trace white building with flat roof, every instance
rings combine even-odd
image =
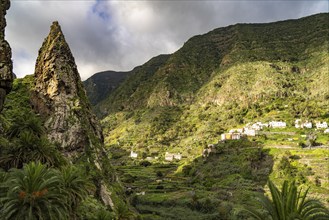
[[[167,152],[165,154],[165,160],[168,161],[173,161],[174,159],[179,160],[183,159],[182,158],[182,155],[180,153],[176,154]]]
[[[271,121],[270,123],[269,121],[269,126],[273,128],[286,128],[286,122],[280,121]]]
[[[308,129],[312,128],[312,123],[310,122],[306,122],[302,124],[302,127],[306,128],[310,128]]]
[[[320,123],[322,122],[317,122],[316,124],[316,128],[319,129],[323,129],[324,127],[324,129],[328,128],[328,126],[327,122],[324,122]]]
[[[133,151],[130,152],[130,157],[133,158],[137,158],[138,157],[138,153],[137,153]]]
[[[258,133],[258,131],[254,129],[245,129],[244,132],[245,135],[250,136],[256,136]]]

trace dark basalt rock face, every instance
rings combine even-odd
[[[12,67],[11,53],[11,49],[8,43],[5,39],[5,35],[6,19],[5,21],[6,10],[8,10],[10,6],[10,1],[8,0],[0,0],[0,112],[2,109],[6,94],[7,94],[11,91],[13,79]]]

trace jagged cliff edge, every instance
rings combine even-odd
[[[73,163],[81,163],[85,165],[87,170],[92,177],[96,188],[96,196],[100,198],[106,206],[110,206],[114,209],[114,205],[108,183],[116,181],[114,174],[104,149],[102,131],[99,123],[92,112],[81,81],[74,58],[68,45],[58,22],[54,22],[51,27],[49,35],[46,37],[39,52],[35,67],[35,85],[33,89],[31,101],[34,109],[45,121],[45,126],[49,139],[61,148],[64,155]]]
[[[10,45],[8,43],[5,39],[5,34],[6,20],[5,18],[6,12],[10,7],[10,1],[8,0],[0,0],[0,112],[1,112],[5,98],[6,94],[7,94],[11,91],[13,78],[12,68],[11,51]]]

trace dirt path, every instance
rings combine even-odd
[[[301,149],[297,147],[293,147],[288,145],[273,145],[271,146],[266,146],[263,148],[269,148],[284,149]]]

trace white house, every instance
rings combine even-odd
[[[247,134],[247,133],[251,134],[252,133],[249,133],[253,131],[248,131],[246,132],[246,130],[255,130],[256,132],[261,130],[265,127],[268,127],[269,125],[267,123],[257,122],[253,124],[249,123],[245,125],[247,126],[245,126],[243,132],[240,133],[244,133]],[[254,135],[249,135],[252,136]]]
[[[176,154],[171,153],[167,152],[165,154],[165,160],[168,161],[173,161],[174,159],[179,160],[183,159],[182,158],[182,155],[180,153]]]
[[[269,126],[273,128],[285,128],[286,126],[286,122],[280,121],[271,121],[270,123],[269,121]]]
[[[226,140],[226,134],[224,133],[222,134],[221,135],[221,139],[222,141]]]
[[[308,129],[312,128],[312,123],[310,122],[306,122],[302,124],[302,127],[306,128],[310,128]]]
[[[232,140],[239,140],[241,137],[241,133],[232,133]]]
[[[131,151],[130,156],[132,158],[137,158],[138,157],[138,153],[137,153],[133,151]]]
[[[229,133],[243,133],[244,129],[245,128],[239,128],[237,129],[233,129],[229,130]]]
[[[302,128],[302,126],[301,119],[296,119],[295,122],[295,128]]]
[[[328,128],[324,130],[324,133],[329,133],[329,128]]]
[[[296,119],[295,122],[295,127],[298,128],[309,128],[309,129],[313,127],[311,126],[313,126],[311,122],[307,121],[306,122],[302,122],[301,119]]]
[[[262,129],[261,125],[260,125],[256,123],[254,124],[250,127],[254,130],[261,130]]]
[[[173,154],[168,152],[166,152],[165,155],[165,160],[168,161],[172,161],[174,158]]]
[[[227,133],[221,134],[221,139],[222,141],[227,140],[236,140],[241,139],[242,134],[240,133],[234,132],[236,133]]]
[[[255,123],[251,126],[252,129],[257,130],[261,130],[265,127],[268,127],[268,124],[267,123],[257,122]]]
[[[324,129],[328,128],[328,124],[326,122],[320,123],[322,122],[317,122],[316,124],[316,128],[319,129],[325,128]]]
[[[236,131],[236,129],[232,129],[228,132],[231,133],[235,133]]]
[[[258,134],[257,130],[253,129],[245,129],[244,134],[248,136],[256,136]]]
[[[178,154],[173,154],[173,158],[177,160],[181,160],[182,156],[179,152]]]

